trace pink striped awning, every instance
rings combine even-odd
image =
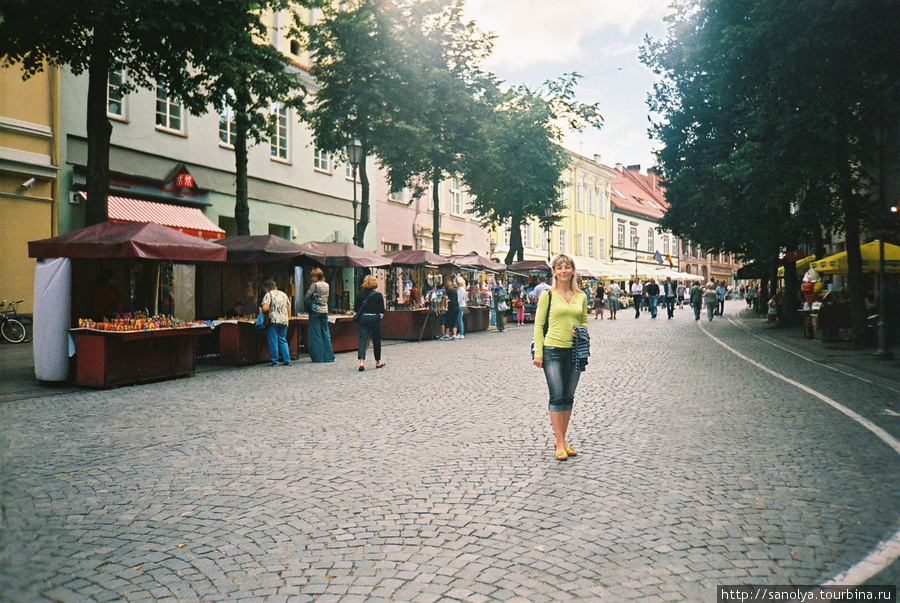
[[[181,232],[206,239],[225,239],[225,231],[219,227],[203,214],[199,209],[113,196],[108,196],[108,221],[113,222],[148,222],[166,226]],[[86,197],[85,193],[81,193],[82,197]]]

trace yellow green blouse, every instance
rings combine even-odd
[[[560,348],[571,348],[573,344],[572,328],[579,325],[588,325],[587,296],[581,291],[577,291],[567,305],[562,295],[554,290],[552,294],[548,329],[545,337],[543,333],[544,323],[547,317],[548,291],[542,292],[538,301],[535,317],[534,330],[535,352],[535,358],[542,359],[544,345]]]

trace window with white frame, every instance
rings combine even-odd
[[[576,237],[576,256],[584,256],[584,232],[577,232]]]
[[[606,259],[607,255],[606,254],[606,246],[605,237],[599,237],[598,240],[598,250],[597,248],[598,253],[596,257],[599,259]]]
[[[664,235],[663,240],[663,254],[668,255],[670,252],[670,244],[669,237]]]
[[[508,221],[502,225],[503,231],[503,241],[504,245],[508,248],[510,244],[511,234],[511,223]]]
[[[270,140],[270,154],[272,158],[287,161],[289,152],[288,145],[289,141],[288,136],[288,108],[278,102],[272,106],[272,117],[274,124],[274,134]]]
[[[156,125],[160,128],[177,132],[183,132],[183,109],[180,101],[169,97],[165,84],[159,84],[157,88],[156,113]]]
[[[549,252],[550,248],[550,244],[549,237],[550,237],[549,230],[544,228],[545,229],[541,229],[540,238],[541,236],[541,250]]]
[[[522,230],[523,234],[522,239],[524,248],[533,248],[534,244],[533,239],[533,231],[534,225],[531,221],[527,221],[523,224],[523,228]]]
[[[317,148],[314,151],[314,168],[315,170],[331,174],[331,167],[332,159],[330,154]],[[352,171],[350,175],[352,178]]]
[[[619,224],[617,228],[617,245],[620,249],[625,247],[625,224]]]
[[[589,234],[587,238],[587,255],[592,258],[596,258],[596,238],[594,234]]]
[[[559,189],[559,197],[564,207],[569,207],[568,200],[568,183],[561,181]]]
[[[568,234],[567,229],[563,228],[558,228],[559,244],[559,253],[568,253]]]
[[[404,189],[399,190],[401,191],[389,192],[388,195],[388,200],[393,202],[400,203],[405,203],[407,198],[406,194],[408,190]]]
[[[595,214],[595,198],[594,194],[596,190],[592,187],[587,189],[587,214]]]
[[[633,249],[637,250],[638,240],[637,227],[630,227],[630,244],[629,246]]]
[[[219,115],[219,133],[220,143],[225,146],[234,147],[236,124],[234,109],[226,106]]]
[[[576,211],[583,211],[584,207],[584,187],[582,183],[578,183],[576,186]]]
[[[461,186],[459,179],[455,178],[452,178],[450,191],[451,201],[451,212],[453,215],[460,216],[462,215],[462,209]]]
[[[653,253],[655,250],[654,232],[651,227],[647,232],[648,241],[647,248],[648,252]]]
[[[608,204],[608,196],[609,198],[608,187],[606,188],[597,190],[597,208],[598,210],[597,215],[600,217],[605,217],[606,213],[606,208]]]
[[[107,103],[107,114],[114,117],[125,118],[125,96],[124,92],[125,76],[124,68],[110,71],[108,78]]]

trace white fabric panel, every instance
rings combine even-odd
[[[69,364],[69,330],[71,326],[71,302],[72,264],[69,258],[54,258],[37,261],[34,292],[34,337],[33,348],[35,372],[37,379],[43,381],[64,381],[68,378]]]
[[[191,264],[174,264],[174,279],[175,283],[174,292],[174,316],[181,320],[194,321],[196,314],[196,306],[195,302],[196,286],[196,266]]]

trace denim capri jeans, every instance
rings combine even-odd
[[[575,391],[581,374],[576,369],[571,348],[559,348],[544,346],[543,351],[543,369],[548,384],[549,394],[549,412],[560,412],[571,411],[573,407]]]

